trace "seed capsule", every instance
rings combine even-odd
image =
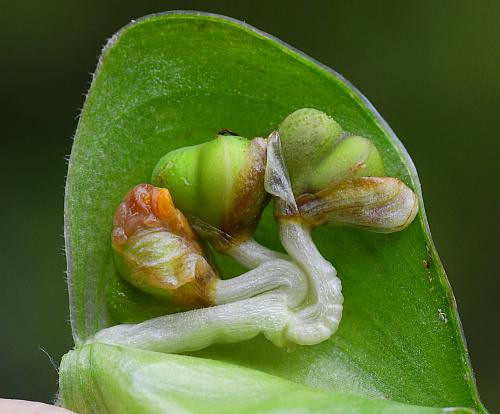
[[[168,153],[157,164],[152,175],[152,183],[157,186],[168,188],[177,206],[186,214],[216,230],[207,232],[203,231],[203,226],[198,226],[201,235],[214,240],[217,247],[222,248],[228,243],[234,243],[250,237],[254,231],[262,211],[269,200],[263,185],[265,166],[265,140],[257,138],[250,141],[242,137],[219,135],[213,140],[203,144],[179,149]]]
[[[386,233],[400,231],[409,225],[415,217],[418,210],[418,200],[414,192],[398,179],[390,177],[362,177],[342,181],[316,193],[303,195],[298,198],[297,202],[302,218],[312,227],[327,223],[333,225],[346,225]]]
[[[324,113],[312,108],[303,108],[294,112],[285,118],[279,127],[278,131],[280,135],[284,159],[287,166],[291,181],[294,194],[299,194],[305,191],[308,187],[310,183],[310,179],[316,174],[316,169],[325,157],[329,155],[333,146],[341,137],[343,133],[341,126],[334,120]]]
[[[358,136],[351,136],[340,140],[331,150],[330,154],[328,154],[317,168],[315,174],[310,178],[307,190],[311,192],[319,191],[329,186],[340,182],[347,179],[365,176],[384,176],[384,167],[383,162],[374,144],[368,139]]]
[[[172,306],[175,310],[180,307],[193,308],[212,304],[212,290],[218,278],[217,274],[207,261],[193,231],[183,214],[175,208],[168,190],[147,184],[140,184],[130,191],[116,211],[112,236],[115,268],[120,276],[132,285]]]
[[[306,108],[297,110],[288,116],[280,125],[279,130],[284,159],[288,170],[293,191],[295,196],[305,193],[313,193],[319,191],[328,186],[346,179],[363,176],[384,176],[383,162],[374,144],[368,139],[358,136],[351,136],[342,130],[339,124],[327,115],[315,109]]]
[[[338,124],[324,113],[313,109],[301,109],[288,116],[279,127],[282,151],[296,203],[296,213],[291,214],[285,209],[279,207],[275,211],[276,217],[299,214],[311,227],[324,224],[353,226],[380,232],[392,232],[401,230],[410,224],[415,217],[418,210],[418,199],[414,192],[398,179],[385,176],[383,161],[375,145],[368,139],[343,132]]]

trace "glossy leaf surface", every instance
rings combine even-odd
[[[110,40],[103,53],[84,107],[75,138],[67,181],[65,218],[72,328],[77,347],[98,330],[114,323],[106,310],[106,287],[115,276],[110,251],[110,235],[114,210],[128,190],[140,182],[148,182],[153,168],[161,156],[172,149],[208,141],[220,130],[227,128],[245,137],[266,136],[291,112],[302,107],[314,107],[334,117],[344,129],[373,140],[383,157],[388,175],[398,177],[420,194],[418,178],[410,158],[391,130],[366,100],[339,75],[277,40],[242,23],[222,17],[187,12],[152,16],[127,26]],[[333,263],[342,279],[345,302],[344,316],[337,334],[322,344],[290,350],[277,348],[262,338],[239,344],[212,347],[194,354],[257,369],[305,385],[338,392],[371,396],[419,405],[472,407],[481,411],[452,293],[429,233],[422,204],[414,224],[403,232],[385,235],[344,228],[322,227],[315,231],[314,238],[323,255]],[[270,247],[280,249],[272,213],[268,207],[257,231],[256,239]],[[242,269],[227,259],[220,261],[225,276],[237,274]]]

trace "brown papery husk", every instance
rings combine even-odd
[[[302,219],[312,228],[326,223],[333,225],[343,225],[361,228],[371,231],[387,233],[399,231],[407,227],[414,219],[418,210],[418,199],[414,192],[399,179],[391,177],[361,177],[343,181],[328,187],[314,194],[305,194],[298,197],[297,202]]]

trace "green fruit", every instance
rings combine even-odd
[[[152,184],[159,187],[167,188],[174,199],[174,204],[186,214],[193,215],[197,210],[199,186],[198,177],[199,154],[205,144],[202,144],[194,146],[181,148],[170,152],[160,159],[153,171],[152,178]]]
[[[330,117],[324,113],[312,108],[304,108],[296,111],[289,115],[281,124],[278,129],[280,136],[285,162],[287,166],[291,181],[294,193],[300,194],[305,188],[308,179],[313,175],[318,164],[323,158],[329,154],[334,144],[341,136],[343,131],[340,125]]]
[[[240,187],[239,178],[244,176],[249,168],[249,156],[250,142],[244,138],[231,136],[218,136],[201,150],[199,155],[198,174],[199,186],[197,211],[202,219],[218,228],[222,226],[226,217],[231,214],[239,195]]]
[[[311,192],[316,192],[346,179],[370,176],[380,176],[384,175],[384,167],[383,162],[378,151],[372,142],[365,138],[358,136],[352,136],[341,140],[333,147],[329,155],[324,158],[315,171],[315,174],[307,181],[307,190]]]
[[[259,138],[251,141],[241,137],[218,135],[214,140],[198,145],[175,150],[165,155],[157,164],[152,175],[152,184],[169,189],[176,206],[186,215],[191,216],[228,235],[232,238],[249,236],[253,233],[260,215],[268,200],[263,184],[265,165],[265,141]]]
[[[304,108],[296,111],[289,115],[282,123],[279,128],[280,137],[284,158],[290,178],[293,191],[296,196],[306,193],[313,193],[346,179],[364,176],[379,176],[384,175],[384,168],[382,159],[373,143],[368,139],[358,136],[348,136],[337,122],[323,112],[310,108]]]

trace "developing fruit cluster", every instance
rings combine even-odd
[[[133,347],[168,352],[180,352],[201,349],[213,343],[237,342],[251,338],[261,333],[278,346],[311,345],[324,341],[334,334],[341,320],[343,299],[340,280],[333,265],[321,256],[310,236],[311,228],[324,224],[352,226],[372,231],[391,232],[402,230],[412,222],[418,212],[418,198],[400,179],[385,176],[383,160],[376,147],[369,139],[346,132],[336,121],[318,110],[305,108],[295,111],[267,138],[248,139],[220,133],[213,141],[169,152],[158,162],[152,174],[151,184],[139,184],[128,193],[115,214],[112,244],[116,274],[108,294],[108,308],[119,324],[99,331],[91,341],[128,345]],[[262,212],[272,197],[274,201],[274,214],[286,255],[271,250],[257,243],[253,236]],[[211,249],[232,257],[249,271],[228,281],[222,278],[210,254]]]

